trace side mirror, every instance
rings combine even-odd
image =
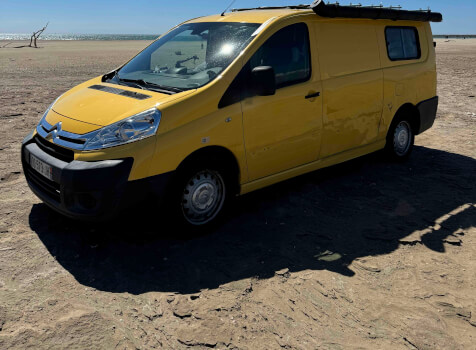
[[[257,66],[252,71],[252,83],[253,89],[255,94],[259,96],[268,96],[276,94],[276,80],[275,73],[273,67],[269,66]]]

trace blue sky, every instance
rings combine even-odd
[[[180,1],[166,0],[18,0],[0,0],[0,33],[28,33],[43,26],[45,22],[50,21],[48,32],[53,33],[112,34],[158,34],[183,21],[192,18],[209,14],[220,13],[227,5],[229,0],[196,1],[184,0]],[[476,0],[371,0],[365,1],[357,0],[353,3],[361,2],[367,4],[401,5],[407,9],[426,8],[430,6],[432,10],[442,12],[444,16],[444,22],[440,24],[433,24],[433,30],[435,34],[476,34]],[[307,3],[312,0],[237,0],[232,7],[273,6]],[[347,5],[348,1],[339,1]]]

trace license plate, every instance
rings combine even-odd
[[[52,167],[46,163],[40,160],[31,154],[30,155],[30,164],[32,168],[45,177],[50,180],[52,180],[53,179],[52,174]]]

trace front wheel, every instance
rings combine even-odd
[[[410,122],[404,118],[398,118],[392,125],[387,138],[386,151],[388,155],[392,158],[396,160],[404,160],[408,158],[413,148],[414,144],[414,140],[415,136]]]
[[[194,168],[187,171],[182,174],[175,193],[176,199],[179,201],[177,210],[182,220],[180,220],[188,226],[197,227],[203,227],[216,221],[223,210],[228,196],[226,182],[223,173],[218,170],[207,168],[202,169],[198,168]]]

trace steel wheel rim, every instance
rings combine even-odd
[[[394,133],[394,141],[393,139],[395,153],[400,156],[404,156],[408,151],[410,149],[411,143],[412,132],[411,127],[407,121],[401,121],[397,126]]]
[[[190,223],[194,225],[202,225],[207,223],[214,219],[218,214],[223,206],[225,198],[225,185],[222,177],[218,172],[211,170],[204,170],[197,173],[187,181],[183,191],[181,205],[184,218]]]

